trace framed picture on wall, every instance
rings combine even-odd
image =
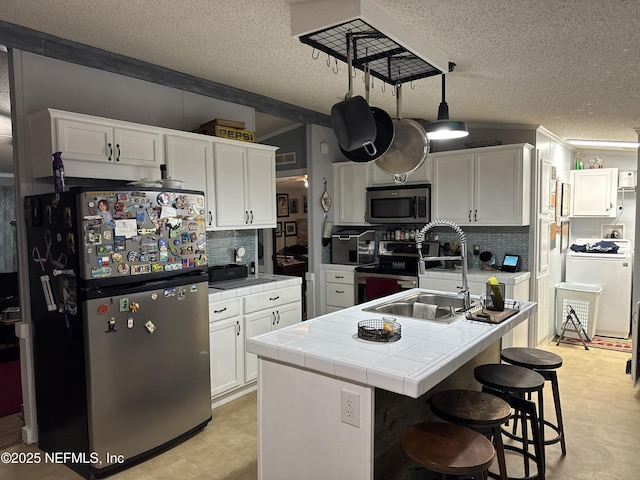
[[[303,197],[303,213],[306,214],[308,213],[307,198],[307,197],[305,194]]]
[[[298,212],[298,204],[297,199],[292,199],[290,200],[290,204],[289,213],[292,214],[297,214]]]
[[[277,194],[277,217],[289,217],[289,194]]]
[[[297,227],[296,222],[286,222],[284,223],[285,229],[285,236],[296,236],[297,234]]]
[[[561,224],[560,234],[561,238],[560,243],[560,252],[562,253],[566,251],[568,249],[569,245],[569,221],[562,221]]]
[[[562,183],[561,192],[561,216],[569,216],[570,212],[570,205],[571,185],[567,183]]]
[[[283,222],[277,222],[276,227],[275,233],[276,237],[281,237],[283,233]]]

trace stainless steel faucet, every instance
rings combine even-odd
[[[462,268],[462,283],[460,294],[464,300],[464,308],[467,309],[471,307],[470,294],[468,284],[468,269],[466,261],[467,251],[466,235],[460,227],[452,221],[441,219],[436,219],[425,225],[420,231],[416,239],[416,247],[418,251],[419,259],[418,270],[421,275],[426,274],[425,261],[445,260],[461,260]],[[460,243],[460,256],[449,256],[443,257],[439,256],[431,257],[424,257],[422,253],[422,246],[425,235],[431,228],[445,226],[450,228],[458,235]]]

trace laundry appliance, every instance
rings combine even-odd
[[[614,242],[618,247],[617,252],[598,252],[588,248],[584,252],[570,250],[566,256],[566,281],[569,282],[599,286],[603,288],[599,301],[598,314],[595,335],[619,338],[628,338],[631,326],[631,311],[633,256],[634,252],[630,240],[622,239],[600,239],[580,238],[575,241],[573,245],[593,245],[602,242]]]

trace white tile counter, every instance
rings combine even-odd
[[[506,285],[514,285],[524,282],[530,278],[530,272],[526,271],[516,272],[505,272],[498,270],[469,269],[467,278],[469,282],[473,282],[486,283],[488,278],[494,276],[502,283]],[[427,269],[425,274],[419,276],[422,278],[436,279],[453,280],[460,281],[462,277],[462,267],[457,267],[454,269]]]
[[[303,282],[301,277],[258,273],[254,275],[250,275],[246,278],[233,280],[233,284],[237,284],[237,288],[225,289],[220,289],[210,285],[208,299],[210,303],[231,298],[244,296],[265,291],[274,290],[286,287],[299,285]],[[264,283],[255,283],[256,280],[264,280]]]
[[[414,289],[329,314],[283,329],[248,339],[246,349],[264,359],[279,361],[295,367],[333,376],[346,381],[382,389],[415,398],[422,395],[535,312],[536,304],[531,302],[520,302],[520,313],[496,325],[472,321],[462,318],[450,324],[396,317],[402,328],[402,338],[396,342],[386,343],[370,342],[357,337],[357,323],[362,320],[382,317],[382,315],[363,311],[366,307],[404,296],[411,292],[428,291],[420,289]]]

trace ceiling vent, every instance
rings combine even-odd
[[[290,4],[291,26],[292,36],[299,38],[302,42],[339,60],[347,62],[347,44],[352,42],[353,66],[361,70],[368,64],[371,74],[385,82],[394,85],[453,71],[454,64],[450,63],[446,54],[419,36],[390,16],[376,4],[370,0],[314,0],[306,2]]]

